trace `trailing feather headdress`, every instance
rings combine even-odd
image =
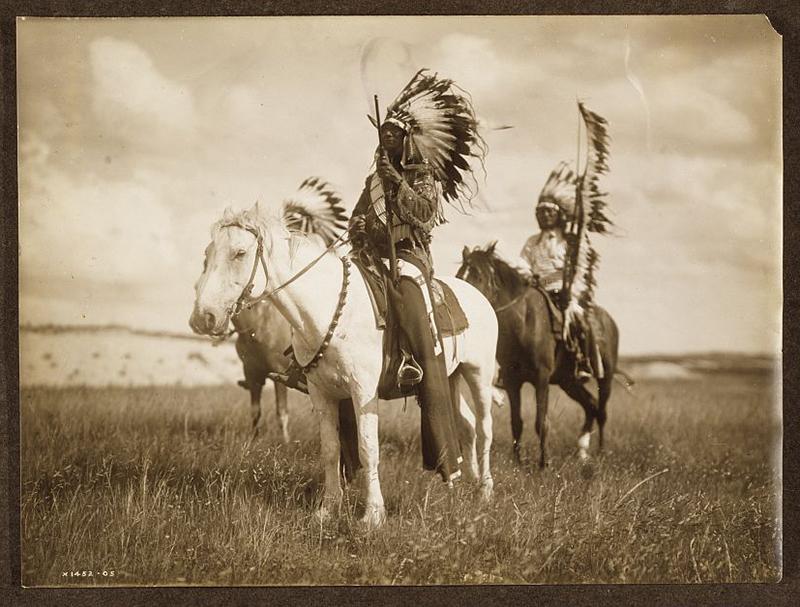
[[[284,201],[282,213],[285,225],[289,230],[306,234],[316,234],[320,236],[327,246],[331,245],[345,229],[348,218],[343,206],[341,199],[327,182],[317,177],[309,177],[302,182],[297,191],[292,197]]]
[[[406,131],[407,156],[428,162],[442,189],[442,196],[450,203],[457,201],[469,203],[477,189],[470,160],[479,160],[482,166],[487,152],[487,147],[477,128],[477,121],[469,95],[449,79],[440,78],[436,73],[431,74],[426,68],[416,73],[394,101],[387,108],[386,121],[401,127]]]
[[[570,298],[588,310],[592,308],[596,283],[596,272],[599,260],[599,256],[590,241],[589,233],[594,232],[604,234],[609,232],[612,224],[605,212],[606,203],[605,198],[606,194],[599,189],[599,177],[608,172],[609,139],[606,120],[579,102],[578,106],[587,135],[586,159],[583,172],[578,175],[574,191],[574,211],[567,228],[567,233],[572,235],[574,244],[565,266],[564,288],[568,290]]]

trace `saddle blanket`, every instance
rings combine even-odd
[[[454,336],[464,332],[469,326],[467,318],[455,295],[446,283],[435,278],[428,284],[429,290],[420,285],[426,302],[426,307],[432,303],[435,325],[442,337]],[[359,259],[354,257],[352,260],[363,276],[368,289],[377,328],[384,329],[386,325],[386,317],[388,304],[383,276],[374,270],[365,266]],[[400,274],[414,279],[421,278],[421,273],[415,265],[403,259],[398,259],[398,269]]]

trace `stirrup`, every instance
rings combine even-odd
[[[588,369],[584,365],[579,363],[576,367],[575,372],[575,376],[578,381],[582,383],[586,383],[593,378],[593,374],[590,368]]]
[[[308,388],[307,381],[304,373],[295,365],[290,365],[285,372],[271,372],[267,373],[267,377],[273,381],[283,384],[290,388],[292,388],[307,394],[309,393]]]
[[[412,355],[407,357],[403,351],[401,362],[398,369],[397,376],[397,385],[402,388],[408,387],[412,387],[421,383],[424,374],[422,369]]]

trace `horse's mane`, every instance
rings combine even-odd
[[[277,231],[289,241],[290,256],[294,256],[301,245],[308,244],[316,248],[324,248],[325,244],[319,236],[314,233],[306,233],[289,230],[286,224],[285,216],[279,214],[276,210],[258,203],[249,209],[235,210],[230,207],[226,208],[221,219],[213,224],[211,230],[212,239],[221,228],[233,226],[252,231],[264,236],[271,232]]]
[[[519,269],[500,257],[495,251],[496,241],[483,248],[475,247],[465,259],[465,263],[480,272],[490,277],[490,282],[494,288],[504,290],[514,296],[530,285],[529,277]]]
[[[233,226],[248,230],[254,230],[260,234],[265,234],[269,226],[280,221],[279,217],[259,212],[262,208],[257,204],[249,209],[235,210],[228,206],[224,211],[222,218],[213,224],[211,228],[211,233],[212,239],[221,228]]]

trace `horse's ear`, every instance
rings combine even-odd
[[[488,253],[492,253],[492,255],[495,251],[496,246],[498,242],[499,241],[495,240],[490,243],[486,249]]]
[[[470,252],[468,247],[466,246],[464,246],[462,252],[462,260],[465,261],[467,260],[469,253]]]

